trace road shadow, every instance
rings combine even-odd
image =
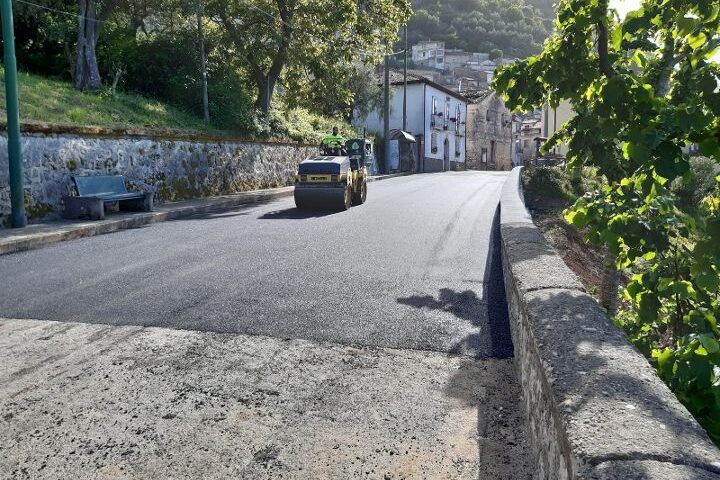
[[[713,455],[696,443],[705,434],[692,421],[684,409],[667,402],[670,393],[650,365],[632,346],[624,332],[613,325],[589,295],[578,299],[579,292],[559,290],[529,301],[525,309],[543,317],[535,318],[534,341],[545,353],[542,363],[547,362],[552,370],[553,382],[568,390],[566,398],[572,398],[573,417],[588,423],[587,428],[605,431],[596,435],[612,436],[614,430],[626,429],[625,421],[643,423],[628,413],[641,408],[645,424],[653,422],[651,429],[664,432],[660,437],[646,436],[647,440],[618,438],[610,450],[599,447],[588,452],[583,460],[592,466],[603,465],[608,455],[636,459],[649,459],[655,455],[662,456],[666,462],[697,466],[700,479],[704,469],[715,472],[707,462]],[[515,365],[507,361],[463,358],[456,372],[445,387],[445,394],[478,411],[479,479],[530,479],[538,470],[542,457],[532,450],[530,432],[543,431],[545,416],[534,406],[527,408]],[[510,321],[505,293],[498,211],[495,218],[481,302],[486,304],[492,344],[489,351],[497,359],[512,358],[512,342],[504,339],[510,336]],[[462,318],[477,315],[477,308],[468,311],[464,304],[481,301],[472,291],[462,292],[442,290],[437,299],[430,297],[414,299],[415,304],[450,312]],[[529,259],[557,254],[543,241],[531,247],[518,245],[513,258]],[[452,350],[461,352],[476,343],[475,335],[469,335]],[[552,412],[554,425],[564,425],[566,421],[559,410]],[[520,232],[530,243],[537,230],[528,228]],[[645,467],[638,463],[626,478],[637,476]],[[518,349],[529,349],[533,346],[518,345]],[[551,406],[558,397],[544,405]],[[524,462],[525,469],[515,468]],[[545,464],[544,472],[552,471]]]
[[[513,362],[513,348],[505,290],[502,264],[500,232],[500,212],[498,207],[493,218],[484,276],[480,293],[470,289],[462,291],[445,288],[441,289],[437,296],[416,296],[397,299],[399,303],[421,309],[431,309],[445,312],[472,324],[478,331],[457,342],[450,350],[450,354],[469,356],[460,360],[458,369],[444,389],[446,394],[477,410],[478,466],[480,479],[509,480],[529,480],[532,476],[526,431],[523,427],[525,423],[524,412],[520,404],[521,392]]]
[[[249,216],[251,212],[243,211],[249,209],[250,205],[248,208],[244,208],[238,212],[238,209],[230,210],[221,209],[198,213],[170,220],[172,221],[205,220],[219,220],[237,217]]]
[[[269,212],[257,218],[264,220],[301,220],[313,218],[320,218],[335,215],[342,212],[327,210],[302,210],[295,208],[290,208],[281,210]]]
[[[499,212],[498,207],[493,220],[482,288],[480,293],[473,290],[458,291],[448,288],[440,289],[437,298],[429,295],[398,298],[397,303],[421,309],[431,309],[449,313],[469,323],[479,331],[466,337],[451,347],[449,353],[457,355],[469,355],[478,358],[491,358],[504,359],[513,357],[513,348],[504,283],[500,243]]]

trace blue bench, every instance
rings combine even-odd
[[[117,204],[120,210],[127,211],[153,211],[153,193],[145,192],[128,192],[125,185],[125,178],[119,174],[112,176],[72,176],[78,196],[67,196],[63,197],[64,207],[64,217],[68,219],[88,218],[92,220],[102,220],[105,216],[105,205],[110,204]]]

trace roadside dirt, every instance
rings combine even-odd
[[[569,268],[578,276],[588,292],[594,295],[598,292],[602,279],[603,250],[587,243],[583,240],[582,235],[574,226],[568,224],[562,217],[562,209],[538,209],[532,212],[533,220],[550,244],[560,255]]]

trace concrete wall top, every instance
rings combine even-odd
[[[611,322],[594,299],[585,293],[578,279],[546,241],[535,225],[524,205],[520,180],[521,169],[517,168],[511,174],[501,196],[501,231],[505,279],[516,358],[523,388],[533,446],[539,462],[538,478],[627,479],[701,479],[720,478],[720,453],[705,432],[657,375],[651,365],[631,344],[624,333]]]
[[[22,122],[21,131],[23,135],[62,135],[95,138],[126,139],[139,138],[160,141],[184,141],[198,143],[265,144],[287,146],[309,147],[318,145],[305,142],[298,142],[283,138],[257,138],[246,136],[239,136],[189,132],[169,129],[138,127],[108,127],[84,125],[56,124],[37,122]],[[7,122],[0,122],[0,135],[7,135]]]

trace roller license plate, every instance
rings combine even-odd
[[[311,183],[327,183],[331,182],[331,175],[308,175],[308,182]]]

